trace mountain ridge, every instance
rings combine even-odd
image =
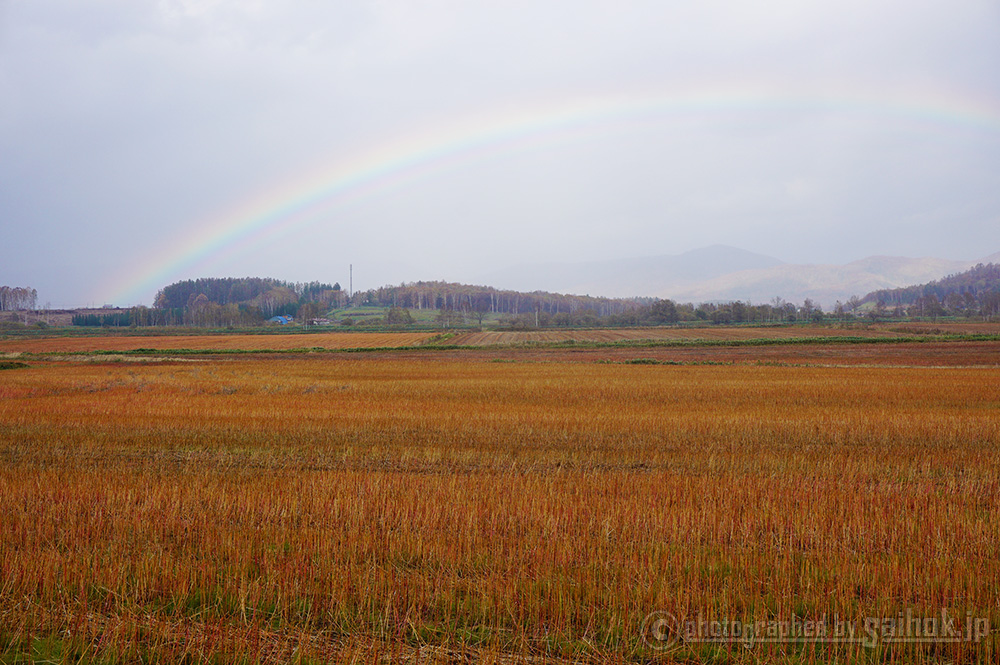
[[[722,244],[716,244],[672,255],[650,255],[632,258],[571,262],[524,263],[483,275],[480,280],[500,288],[528,291],[541,290],[566,293],[593,294],[608,297],[649,297],[661,295],[653,292],[641,293],[636,290],[655,283],[680,284],[695,283],[741,270],[770,267],[782,265],[783,261],[777,258]]]
[[[953,312],[963,312],[974,304],[994,315],[1000,307],[1000,263],[984,260],[966,271],[951,274],[943,278],[927,283],[870,292],[862,299],[862,303],[879,303],[885,307],[921,305],[925,311],[930,310],[937,312],[944,305]]]
[[[725,245],[711,245],[679,254],[572,263],[524,264],[484,276],[486,282],[498,287],[520,290],[544,290],[563,293],[584,293],[610,297],[651,297],[668,298],[678,302],[747,301],[762,303],[778,298],[799,303],[808,298],[826,308],[832,308],[836,301],[846,302],[852,296],[929,282],[966,270],[980,263],[1000,262],[1000,252],[975,260],[956,260],[928,257],[872,255],[843,264],[805,264],[787,263],[776,258]]]

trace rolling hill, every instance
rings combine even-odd
[[[770,268],[735,272],[690,287],[672,291],[675,299],[682,301],[717,300],[749,300],[753,302],[766,302],[778,296],[792,302],[801,302],[806,298],[810,298],[828,309],[838,300],[844,302],[854,295],[862,295],[878,289],[893,288],[933,280],[951,273],[967,269],[976,263],[972,261],[953,261],[933,258],[869,257],[843,265],[805,264],[786,264]],[[659,295],[667,297],[666,290]]]
[[[544,290],[561,293],[590,294],[611,297],[651,296],[674,297],[661,292],[684,286],[692,286],[739,271],[772,268],[783,264],[779,259],[724,245],[714,245],[674,255],[665,255],[602,261],[531,264],[522,264],[482,276],[481,281],[499,288],[526,291]]]
[[[653,296],[685,302],[748,300],[755,303],[769,302],[777,296],[794,303],[810,298],[828,309],[838,300],[845,301],[854,295],[861,296],[873,291],[929,282],[992,260],[1000,260],[1000,253],[976,260],[960,261],[928,257],[872,256],[845,264],[790,264],[775,258],[723,245],[715,245],[677,255],[579,263],[556,263],[524,265],[485,276],[483,280],[498,287],[526,290],[541,289],[565,293],[585,293],[613,297],[636,296]]]
[[[983,262],[966,271],[958,273],[927,283],[892,289],[886,289],[870,292],[863,298],[862,303],[873,303],[880,302],[887,306],[912,305],[917,303],[920,299],[932,296],[939,302],[946,302],[950,296],[961,296],[981,305],[984,297],[990,294],[994,296],[1000,292],[1000,260],[996,262]],[[1000,259],[1000,255],[994,255],[986,259]]]

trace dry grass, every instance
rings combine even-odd
[[[533,343],[584,342],[608,343],[646,341],[736,341],[766,338],[773,339],[789,339],[827,337],[860,337],[883,338],[905,337],[907,333],[880,327],[854,327],[848,328],[828,326],[762,327],[665,327],[610,329],[572,329],[508,331],[492,331],[461,333],[449,340],[449,344],[468,346],[484,346]]]
[[[919,322],[897,323],[879,323],[878,327],[891,331],[909,335],[914,334],[976,334],[995,335],[1000,334],[1000,322],[994,321],[950,321],[948,322]]]
[[[46,337],[16,340],[0,340],[0,353],[86,352],[91,351],[129,351],[139,349],[169,350],[178,349],[207,350],[279,350],[316,348],[327,349],[381,348],[410,346],[420,344],[435,335],[429,332],[338,332],[332,333],[271,334],[261,335],[240,334],[226,335],[188,335],[140,336],[131,335],[88,337]]]
[[[542,361],[611,362],[631,362],[647,360],[663,363],[751,364],[774,364],[843,367],[874,366],[891,367],[1000,367],[1000,341],[971,342],[967,341],[945,342],[856,344],[826,344],[746,346],[717,346],[614,348],[527,351],[505,355],[512,360],[536,359]]]
[[[378,349],[420,346],[426,344],[471,347],[492,347],[570,343],[595,344],[678,342],[748,342],[765,339],[774,341],[815,340],[826,338],[889,340],[931,335],[1000,335],[1000,323],[914,323],[840,326],[835,325],[663,327],[596,329],[497,330],[448,333],[443,336],[434,332],[340,332],[277,334],[204,334],[151,336],[126,333],[88,337],[39,336],[28,339],[0,339],[0,354],[65,352],[76,353],[137,350],[254,351],[304,349]]]
[[[437,350],[432,354],[424,350],[401,350],[393,353],[393,358],[431,361],[619,363],[705,364],[784,365],[827,367],[937,367],[944,368],[967,367],[1000,367],[1000,341],[968,341],[959,339],[951,341],[852,343],[764,344],[696,344],[677,346],[587,346],[471,347]],[[382,355],[375,352],[357,352],[357,359],[375,359]],[[146,357],[135,357],[138,362]]]
[[[639,632],[650,611],[734,619],[894,616],[899,612],[984,616],[1000,627],[1000,457],[996,368],[926,369],[635,365],[576,363],[495,363],[433,355],[435,360],[370,355],[144,365],[41,363],[0,375],[0,659],[34,651],[38,658],[175,662],[381,661],[630,661],[715,659],[720,662],[997,662],[997,642],[868,646],[826,644],[693,647],[662,653],[646,648]]]

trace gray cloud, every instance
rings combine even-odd
[[[796,261],[845,261],[876,253],[972,258],[1000,249],[1000,9],[992,2],[617,2],[252,2],[16,0],[0,5],[0,218],[9,251],[0,265],[0,283],[32,284],[53,304],[152,299],[149,285],[128,289],[128,275],[148,270],[167,244],[194,235],[240,203],[370,151],[486,118],[582,105],[586,100],[631,99],[631,112],[612,113],[428,165],[402,178],[380,180],[368,195],[327,205],[314,221],[163,276],[171,280],[209,274],[266,274],[292,279],[345,280],[347,263],[355,263],[362,287],[419,278],[469,279],[523,261],[611,258],[672,253],[720,241]]]

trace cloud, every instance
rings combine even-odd
[[[462,278],[523,261],[674,253],[720,241],[801,261],[846,261],[868,254],[937,254],[970,259],[993,242],[1000,209],[1000,44],[1000,10],[993,2],[878,2],[562,2],[251,2],[18,0],[0,6],[0,223],[13,246],[26,248],[0,265],[0,282],[31,283],[49,300],[68,303],[120,298],[149,302],[153,294],[128,281],[178,239],[191,238],[247,201],[274,191],[292,192],[318,173],[352,166],[351,160],[487,121],[622,99],[619,111],[500,142],[368,184],[365,196],[329,201],[314,221],[214,255],[186,269],[342,281],[347,263],[365,264],[366,287],[403,279]],[[163,279],[197,277],[163,264]]]

